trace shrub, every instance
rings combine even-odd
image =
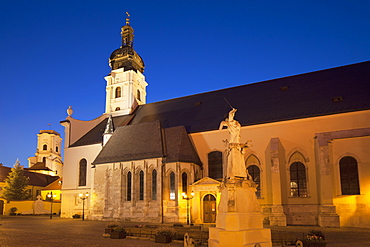
[[[114,230],[116,232],[125,232],[125,229],[122,227],[115,227]]]
[[[173,236],[175,232],[174,229],[166,226],[162,226],[158,228],[156,232],[156,235],[169,236]]]
[[[304,238],[302,241],[304,247],[326,247],[325,237],[323,233],[320,231],[312,230],[308,233],[305,240]]]
[[[111,223],[107,225],[106,228],[115,228],[119,226],[119,225],[115,223]]]

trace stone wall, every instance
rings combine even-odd
[[[318,225],[318,221],[319,205],[314,205],[303,204],[299,205],[284,205],[284,212],[286,216],[288,226],[289,225]]]
[[[179,162],[163,165],[161,159],[144,160],[96,165],[94,173],[94,182],[91,199],[90,218],[96,220],[117,220],[129,222],[151,222],[155,223],[168,222],[186,222],[186,207],[181,196],[182,188],[181,174],[185,171],[188,175],[188,186],[194,181],[194,169],[199,169],[199,167],[193,164],[183,163]],[[170,199],[169,194],[169,173],[175,172],[175,188],[176,194],[175,199]],[[156,198],[153,198],[152,177],[153,170],[157,171],[156,194]],[[144,190],[143,199],[140,198],[140,171],[144,171]],[[127,174],[131,171],[131,198],[129,199],[127,195]],[[193,171],[192,175],[189,171]]]

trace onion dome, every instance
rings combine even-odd
[[[120,48],[115,50],[111,55],[109,60],[109,64],[112,70],[123,68],[125,72],[129,70],[140,71],[142,74],[144,71],[144,64],[143,60],[137,52],[133,49],[134,31],[130,24],[129,14],[126,12],[127,16],[126,21],[126,25],[121,28],[122,44]]]

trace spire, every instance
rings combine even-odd
[[[114,130],[113,122],[112,117],[112,115],[109,115],[109,116],[104,133],[103,134],[103,146],[107,145],[106,144],[113,134]]]
[[[113,134],[114,130],[114,128],[112,119],[112,115],[110,115],[108,119],[104,133],[105,134]]]
[[[109,59],[109,64],[113,71],[114,70],[123,68],[125,71],[134,70],[135,72],[140,71],[142,74],[144,71],[144,62],[137,52],[133,49],[134,34],[134,30],[130,24],[130,14],[126,11],[126,25],[121,27],[121,35],[122,43],[119,49],[116,49],[111,55]]]
[[[127,11],[126,13],[127,17],[126,18],[126,25],[129,25],[130,23],[130,17],[129,19],[130,15]]]
[[[121,28],[122,44],[121,48],[122,47],[124,47],[128,46],[133,47],[133,41],[134,37],[133,33],[134,31],[132,27],[130,25],[130,15],[127,11],[126,13],[127,17],[126,18],[126,25]]]

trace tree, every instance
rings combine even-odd
[[[27,188],[29,180],[29,178],[23,175],[23,166],[21,166],[19,161],[17,158],[16,162],[5,180],[6,185],[4,187],[3,193],[3,197],[8,200],[24,200],[29,199],[30,195]]]

